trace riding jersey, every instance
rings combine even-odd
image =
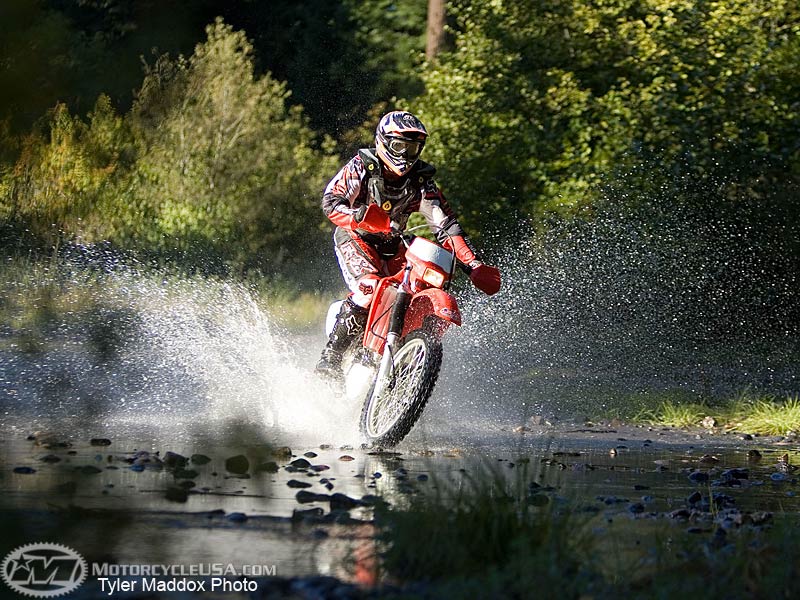
[[[377,247],[396,244],[386,244],[391,241],[397,241],[397,233],[371,233],[353,226],[353,217],[360,207],[375,202],[388,214],[395,229],[403,232],[412,213],[420,212],[439,241],[443,243],[451,236],[465,237],[464,233],[448,203],[433,179],[436,169],[431,165],[419,159],[406,175],[398,178],[384,177],[381,173],[380,161],[375,155],[375,149],[361,149],[337,174],[327,185],[322,200],[322,208],[326,216],[337,226],[353,231],[366,242]]]

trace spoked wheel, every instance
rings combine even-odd
[[[383,447],[390,447],[400,442],[409,432],[419,417],[433,390],[442,362],[442,349],[440,340],[425,330],[417,330],[408,335],[404,344],[394,355],[393,366],[385,381],[376,381],[369,392],[362,410],[360,425],[362,433],[372,444]]]

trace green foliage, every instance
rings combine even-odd
[[[644,172],[631,187],[638,190],[656,189],[678,172],[690,172],[699,177],[725,176],[746,187],[755,188],[766,173],[800,176],[800,155],[795,144],[800,134],[800,117],[793,90],[798,87],[796,64],[800,56],[800,10],[794,2],[765,3],[743,0],[727,3],[691,0],[615,0],[589,3],[577,2],[454,3],[459,24],[455,52],[442,56],[439,65],[425,74],[426,91],[416,106],[433,131],[427,157],[441,165],[445,182],[473,223],[485,220],[487,211],[500,216],[510,207],[528,215],[572,213],[595,202],[609,178],[623,174],[630,184],[630,168],[654,157],[664,167],[660,178]]]
[[[405,581],[434,581],[439,593],[433,597],[524,597],[533,582],[544,588],[558,587],[560,597],[574,597],[586,582],[581,567],[588,554],[584,554],[589,518],[558,509],[548,495],[540,493],[527,468],[520,468],[511,479],[497,468],[486,467],[474,475],[465,475],[462,482],[439,480],[434,498],[424,494],[412,496],[408,507],[378,506],[376,518],[384,545],[382,564],[390,576]],[[425,543],[420,543],[419,531],[425,531]]]
[[[225,261],[242,271],[256,269],[262,272],[285,271],[312,255],[327,239],[320,224],[319,198],[327,176],[337,168],[328,141],[321,150],[299,107],[287,108],[287,87],[268,76],[254,77],[252,47],[244,35],[219,21],[208,28],[208,38],[189,59],[163,56],[147,70],[135,103],[128,116],[117,115],[107,96],[100,96],[86,123],[70,113],[63,104],[55,108],[39,131],[25,137],[17,164],[4,173],[2,211],[7,219],[20,222],[50,242],[62,235],[81,237],[85,241],[109,240],[136,249]]]
[[[235,32],[219,20],[208,28],[208,42],[198,46],[189,60],[162,58],[148,71],[130,116],[139,145],[138,181],[135,205],[145,207],[155,214],[155,230],[162,234],[166,246],[190,252],[198,244],[231,254],[240,265],[251,266],[247,261],[268,261],[271,269],[297,258],[296,240],[314,233],[319,217],[319,199],[325,175],[335,170],[335,164],[314,148],[315,141],[298,108],[286,108],[288,93],[284,85],[267,76],[254,78],[251,46],[242,32]]]

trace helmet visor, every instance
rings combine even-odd
[[[404,158],[409,161],[415,161],[419,156],[424,146],[424,141],[416,140],[412,140],[407,138],[397,137],[387,137],[386,145],[390,153],[395,156]]]

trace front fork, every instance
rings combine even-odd
[[[404,274],[397,293],[390,318],[387,336],[383,353],[379,367],[376,382],[376,386],[380,386],[381,389],[376,391],[381,391],[388,381],[388,377],[392,370],[394,349],[400,339],[404,327],[405,315],[412,296],[408,289],[411,266],[408,264],[404,270]]]

